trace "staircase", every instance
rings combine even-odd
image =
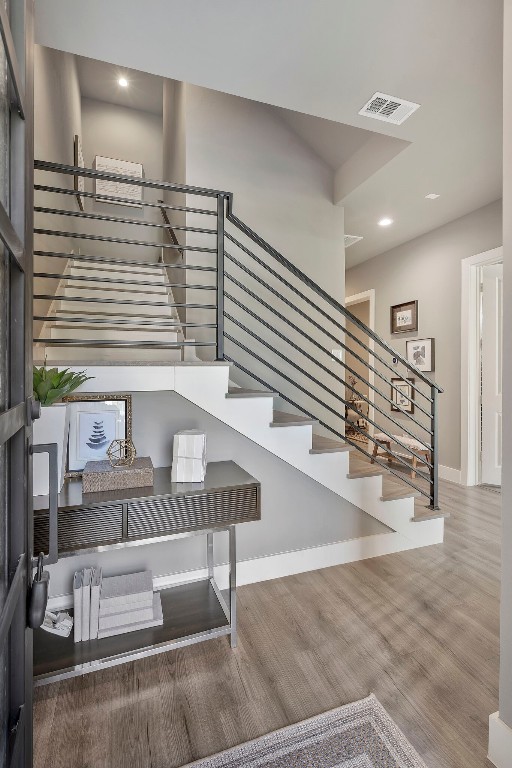
[[[35,343],[35,359],[53,362],[91,362],[91,346],[80,347],[80,341],[85,338],[94,344],[94,361],[128,361],[136,359],[140,362],[159,360],[170,361],[183,359],[186,348],[183,330],[174,304],[172,290],[167,281],[166,270],[162,264],[139,266],[129,270],[113,265],[101,266],[79,262],[71,257],[59,282],[58,290],[44,319],[43,334],[48,341]],[[82,301],[85,292],[89,300]]]
[[[172,390],[403,535],[409,541],[429,543],[442,540],[442,516],[438,515],[437,395],[443,391],[233,214],[233,196],[225,192],[127,177],[36,160],[36,227],[35,318],[39,330],[35,339],[36,359],[87,368],[97,391],[117,390],[121,379],[125,390]],[[143,187],[146,198],[141,204],[147,219],[95,212],[101,204],[123,203],[123,194],[104,196],[85,190],[79,196],[91,211],[76,210],[77,192],[62,183],[56,187],[45,182],[47,173],[106,180]],[[414,498],[425,498],[430,512],[419,520],[414,514]],[[61,198],[60,208],[38,204],[37,193]],[[158,198],[170,194],[183,196],[183,205],[164,203]],[[151,379],[137,375],[136,365],[153,365]],[[383,476],[397,479],[393,493],[383,492]],[[89,254],[75,253],[76,240],[87,243]],[[375,380],[363,376],[354,361],[365,364]],[[186,224],[172,224],[173,211],[186,216]],[[358,342],[358,353],[346,347],[347,336]],[[410,464],[413,456],[422,462],[413,477]],[[364,333],[364,342],[354,336],[353,324]],[[135,229],[150,233],[142,239],[131,234]],[[142,254],[162,252],[153,262]],[[350,422],[350,435],[345,434],[345,423]],[[392,438],[393,449],[382,442]]]

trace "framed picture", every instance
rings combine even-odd
[[[103,460],[107,458],[107,451],[113,439],[132,439],[132,399],[130,394],[93,394],[81,393],[63,398],[69,405],[69,415],[68,468],[67,477],[80,476],[87,462],[95,460]]]
[[[103,179],[95,179],[95,194],[99,196],[112,196],[122,198],[127,202],[107,201],[98,200],[104,202],[130,207],[141,207],[142,195],[143,188],[139,185],[120,182],[115,180]],[[139,163],[101,156],[96,156],[94,162],[94,167],[96,170],[103,171],[114,174],[143,178],[143,165]]]
[[[393,385],[391,389],[391,398],[392,402],[391,407],[391,411],[399,411],[401,410],[411,414],[414,414],[414,390],[413,386],[415,381],[414,378],[409,378],[405,379],[401,378],[392,378],[391,381]]]
[[[435,370],[435,340],[432,338],[408,340],[406,340],[406,354],[407,360],[421,371],[426,372],[431,372]]]
[[[82,147],[80,137],[79,135],[74,135],[74,165],[77,167],[85,168]],[[81,176],[74,176],[74,188],[77,193],[85,191],[85,178]],[[76,198],[79,209],[83,212],[84,208],[83,198],[78,193]]]
[[[412,301],[405,303],[391,306],[391,334],[397,334],[402,333],[417,332],[418,328],[418,301]]]

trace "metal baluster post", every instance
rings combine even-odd
[[[223,195],[218,195],[217,198],[217,321],[216,344],[216,360],[224,360],[224,250],[225,228],[225,200]]]
[[[436,386],[432,384],[431,389],[431,420],[432,442],[430,480],[430,503],[429,508],[435,510],[439,510],[438,499],[438,466],[439,462],[438,449],[438,409],[437,400],[438,392]]]

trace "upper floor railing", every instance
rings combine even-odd
[[[128,332],[122,342],[101,342],[81,336],[74,339],[37,338],[50,345],[152,347],[195,346],[207,360],[210,347],[217,359],[233,363],[240,383],[256,382],[278,393],[283,402],[316,420],[326,435],[333,435],[352,445],[362,456],[384,468],[428,499],[430,508],[438,509],[438,396],[440,387],[261,237],[233,213],[233,195],[228,192],[130,177],[36,160],[36,258],[66,260],[128,270],[127,279],[111,278],[113,296],[104,296],[109,276],[99,276],[97,295],[90,277],[83,279],[88,288],[72,299],[99,308],[86,316],[90,324],[114,323],[126,329],[131,320],[122,317],[123,305],[115,291],[123,291],[125,282],[143,288],[145,282],[135,270],[156,262],[159,248],[165,255],[169,290],[181,300],[169,300],[179,313],[184,340],[174,344],[145,339],[130,340]],[[106,195],[90,189],[79,192],[61,179],[75,177],[141,186],[146,192],[136,215],[124,216],[97,207],[134,203],[121,194]],[[135,302],[140,309],[138,326],[152,327],[159,303],[146,298]],[[35,271],[35,278],[44,281],[62,279],[62,269],[44,269]],[[35,300],[47,302],[60,298],[49,290],[35,295]],[[86,242],[89,254],[76,254],[69,244]],[[79,193],[91,210],[78,210],[75,201]],[[56,183],[39,183],[42,173],[61,180]],[[72,204],[53,206],[47,202],[55,196]],[[36,314],[36,321],[48,320],[47,315]],[[151,253],[149,259],[139,256],[144,251]],[[47,226],[49,216],[58,226]],[[204,302],[205,291],[213,299]],[[68,249],[57,245],[64,240]]]

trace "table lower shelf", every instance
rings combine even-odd
[[[34,632],[34,685],[41,685],[103,669],[107,667],[129,662],[142,657],[160,653],[179,647],[231,633],[230,623],[210,581],[203,580],[182,585],[174,586],[160,591],[164,621],[162,626],[155,627],[97,640],[74,643],[73,632],[67,639],[39,629]]]

